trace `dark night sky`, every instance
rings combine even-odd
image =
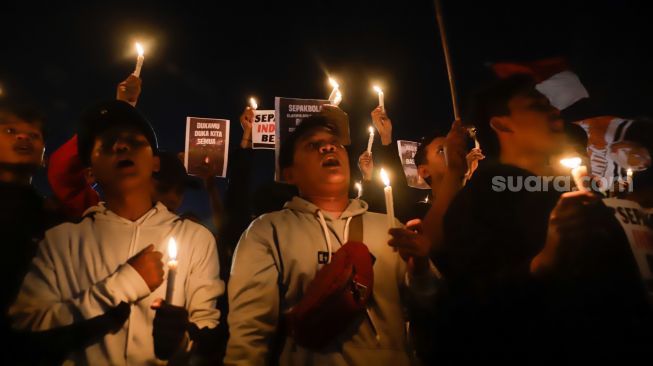
[[[143,93],[138,105],[158,130],[162,149],[182,151],[186,115],[232,119],[232,141],[239,141],[241,130],[236,120],[249,95],[258,96],[261,109],[273,109],[274,96],[327,98],[326,72],[332,73],[339,80],[345,97],[341,107],[349,113],[356,154],[364,149],[370,110],[377,105],[370,88],[372,81],[380,81],[386,92],[386,106],[395,126],[396,137],[415,139],[436,128],[445,130],[452,118],[445,69],[431,1],[397,1],[387,4],[376,1],[308,1],[291,3],[219,2],[202,3],[187,1],[174,5],[103,2],[41,7],[36,3],[24,3],[17,9],[6,3],[0,6],[0,30],[2,49],[0,60],[0,85],[6,94],[36,101],[47,113],[51,129],[48,145],[50,152],[71,136],[81,110],[98,99],[114,97],[115,85],[133,71],[134,63],[133,41],[136,37],[153,40],[143,66]],[[525,61],[560,55],[568,58],[593,97],[607,110],[624,115],[651,114],[653,70],[649,56],[651,45],[651,17],[642,4],[628,1],[598,1],[582,3],[555,1],[522,1],[519,5],[497,1],[442,0],[461,99],[489,76],[485,63],[499,61]],[[259,176],[272,174],[272,154],[260,153],[264,165]],[[199,196],[192,194],[186,207],[205,213],[207,208],[194,203]],[[42,176],[36,182],[44,187]]]

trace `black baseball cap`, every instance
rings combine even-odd
[[[85,111],[82,115],[78,129],[78,154],[82,163],[86,166],[90,166],[90,157],[95,139],[110,128],[114,128],[117,126],[129,128],[134,128],[142,133],[149,142],[155,155],[158,154],[158,144],[156,135],[152,126],[142,114],[138,110],[128,103],[120,100],[112,100],[99,103]]]

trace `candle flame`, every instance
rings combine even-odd
[[[136,41],[135,46],[136,48],[139,56],[143,56],[144,54],[144,50],[141,44],[137,42]]]
[[[368,128],[370,135],[374,135],[374,128],[371,126],[369,126],[369,130]]]
[[[256,110],[258,107],[257,101],[252,97],[251,99],[250,97],[249,103],[250,101],[250,105],[252,109]]]
[[[329,81],[330,85],[335,89],[339,88],[339,84],[332,78],[330,76]]]
[[[568,168],[572,169],[576,168],[581,165],[582,161],[580,157],[572,157],[570,158],[565,158],[560,160],[560,163],[564,166]]]
[[[390,186],[390,182],[389,177],[385,170],[385,169],[382,168],[380,172],[381,178],[383,182],[386,187]]]
[[[627,176],[628,178],[632,178],[633,174],[633,169],[629,168],[627,170]]]
[[[425,197],[424,203],[428,203],[429,201],[429,197],[427,193],[426,199]]]
[[[177,254],[177,244],[174,238],[172,236],[169,240],[168,247],[168,253],[170,260],[176,260]]]
[[[382,89],[378,86],[374,85],[376,86],[373,86],[373,88],[376,92],[380,94],[383,93]]]
[[[355,185],[356,188],[358,192],[358,195],[360,198],[362,190],[362,186],[360,182],[356,182]]]

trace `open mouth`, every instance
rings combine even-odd
[[[328,168],[333,167],[337,167],[341,166],[340,162],[339,161],[336,157],[332,156],[328,156],[322,160],[322,167],[326,167]]]
[[[34,146],[29,143],[18,143],[14,145],[14,151],[20,154],[32,154],[34,151]]]
[[[116,168],[121,169],[127,168],[135,166],[134,162],[130,160],[126,159],[122,160],[121,160],[116,164]]]

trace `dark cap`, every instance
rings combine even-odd
[[[162,151],[158,155],[160,159],[160,167],[159,171],[154,173],[153,177],[157,180],[162,191],[167,191],[174,188],[183,189],[189,188],[192,189],[201,189],[201,184],[199,180],[193,177],[188,175],[184,165],[175,153]]]
[[[142,133],[149,142],[154,153],[158,154],[158,145],[156,135],[152,126],[138,110],[126,102],[117,100],[113,100],[100,103],[86,110],[82,115],[78,129],[78,154],[82,163],[86,166],[90,166],[90,157],[95,139],[110,128],[118,126],[128,128],[134,128]]]

